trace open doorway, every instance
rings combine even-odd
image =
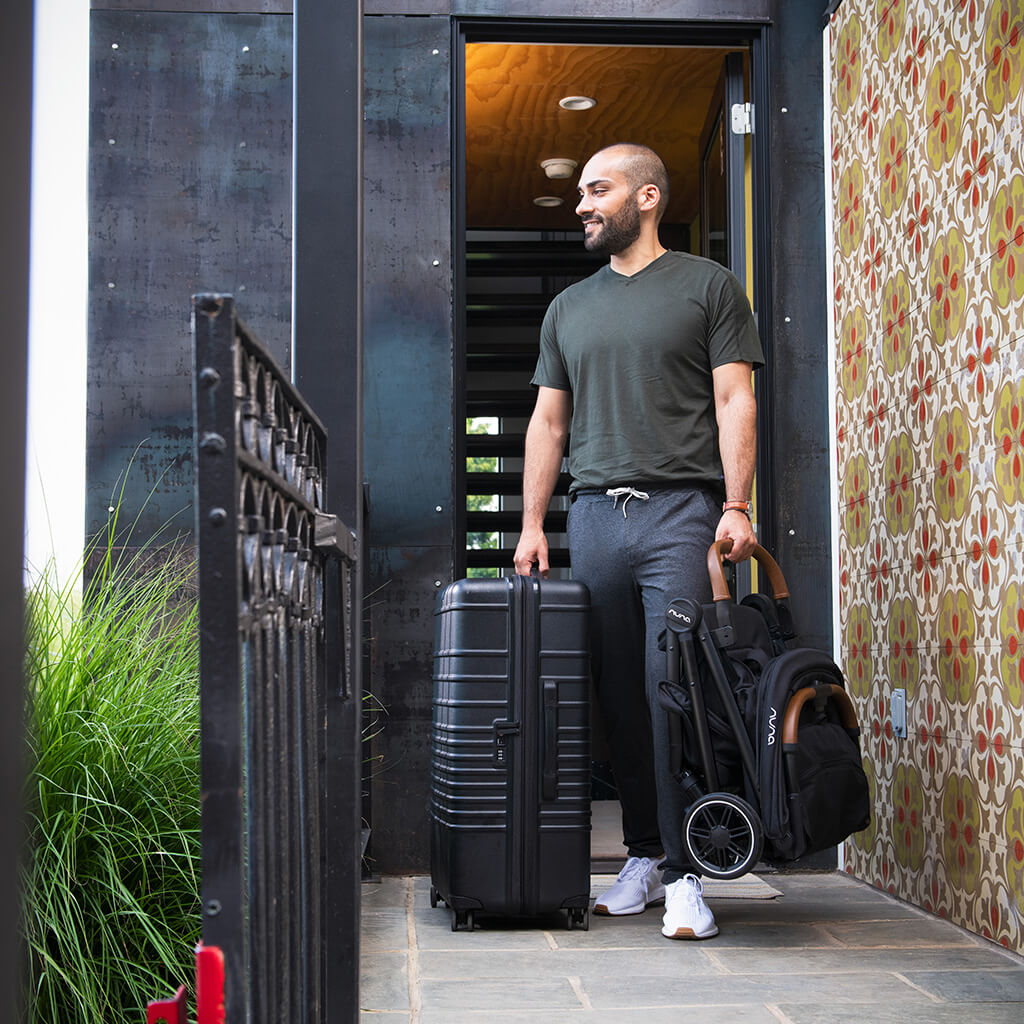
[[[463,250],[456,269],[456,326],[457,438],[457,506],[464,515],[455,540],[467,574],[502,575],[512,572],[512,552],[520,528],[523,437],[535,395],[529,383],[537,358],[540,323],[549,302],[563,288],[596,270],[606,260],[587,254],[575,209],[579,167],[594,151],[616,141],[648,144],[664,158],[671,181],[670,203],[659,232],[664,246],[708,256],[728,265],[744,283],[757,315],[753,205],[755,186],[750,140],[752,40],[710,40],[705,30],[692,45],[681,27],[664,38],[679,45],[607,45],[602,42],[497,42],[464,36],[461,68],[463,159],[456,247]],[[565,527],[568,478],[563,476],[546,522],[554,575],[569,572]]]

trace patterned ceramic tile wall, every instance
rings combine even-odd
[[[840,618],[846,670],[861,716],[876,816],[871,828],[848,843],[847,863],[853,874],[1024,953],[1024,224],[1024,0],[844,0],[830,25],[837,414],[840,515]],[[895,687],[907,692],[909,737],[895,739],[890,728],[890,694]]]

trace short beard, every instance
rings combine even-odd
[[[600,255],[616,255],[628,248],[639,238],[641,229],[640,213],[637,198],[635,194],[628,198],[615,216],[602,220],[598,231],[592,236],[584,236],[584,244],[587,251]]]

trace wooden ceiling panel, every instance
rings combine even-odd
[[[583,45],[471,43],[466,50],[466,155],[467,227],[472,228],[520,228],[575,229],[580,226],[574,212],[579,166],[570,179],[549,180],[539,164],[550,157],[567,157],[582,165],[593,152],[615,141],[630,141],[652,146],[666,162],[672,187],[667,222],[690,224],[699,207],[699,141],[727,49],[683,47],[619,47]],[[565,95],[587,95],[599,101],[590,111],[565,111],[557,102]],[[565,201],[560,208],[539,208],[532,201],[539,195],[559,196]]]

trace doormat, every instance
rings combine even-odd
[[[738,899],[767,900],[782,896],[782,892],[778,890],[753,873],[749,873],[735,879],[725,880],[702,878],[705,899]],[[616,874],[593,874],[591,878],[591,897],[596,898],[614,883]]]

